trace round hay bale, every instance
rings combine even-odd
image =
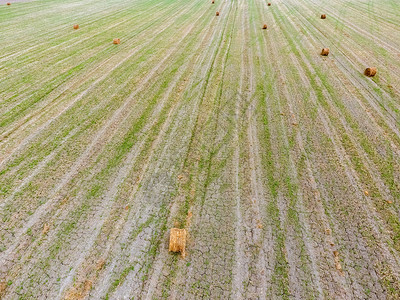
[[[213,4],[216,2],[213,0],[212,3]]]
[[[180,252],[183,257],[185,257],[185,253],[186,243],[187,233],[185,229],[174,228],[170,228],[170,232],[169,251],[174,252]]]
[[[329,54],[329,48],[323,48],[321,54],[323,56],[328,56]]]
[[[45,234],[47,234],[49,232],[50,228],[49,224],[47,223],[45,223],[43,227],[42,233]]]
[[[321,17],[321,19],[326,19],[326,14],[322,14]]]
[[[271,3],[266,4],[269,6],[271,6]]]
[[[267,29],[267,24],[264,24],[262,28],[263,29]]]
[[[372,68],[367,68],[364,73],[366,76],[371,77],[375,76],[377,72],[377,69],[374,67],[370,67]]]
[[[7,5],[10,6],[12,4],[8,2]]]
[[[219,12],[217,10],[216,15],[217,16],[219,16]]]
[[[118,38],[114,38],[113,40],[113,44],[120,44],[120,39]]]
[[[75,30],[79,29],[79,25],[78,24],[74,24],[76,25],[73,25],[73,27]]]

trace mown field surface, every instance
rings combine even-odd
[[[273,0],[271,7],[262,0],[177,0],[39,0],[0,6],[0,299],[400,299],[400,12],[397,0]],[[168,252],[169,227],[186,228],[188,234],[186,258]],[[363,75],[365,67],[378,67],[378,74],[371,79]],[[319,56],[323,47],[331,48],[329,57]],[[112,38],[121,38],[121,45],[112,45]],[[319,19],[322,12],[327,14],[327,20]],[[73,30],[73,24],[80,24],[80,30]]]

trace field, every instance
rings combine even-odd
[[[398,0],[271,0],[271,6],[264,0],[189,0],[64,0],[0,1],[0,299],[400,299],[400,13]],[[188,234],[185,257],[168,251],[169,234],[172,227],[185,228]],[[364,76],[366,67],[377,67],[376,77]],[[320,56],[322,47],[331,49],[329,56]],[[112,44],[115,37],[122,41],[119,45]]]

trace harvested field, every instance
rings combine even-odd
[[[60,0],[8,1],[0,4],[0,254],[0,299],[400,299],[400,51],[400,15],[397,0],[276,0],[271,7],[263,0],[218,0],[212,6],[208,0],[107,0]],[[170,228],[185,229],[171,239],[176,245],[170,247]],[[368,67],[378,70],[374,77],[364,75]],[[321,48],[330,48],[330,56],[321,56]],[[118,46],[112,44],[115,37],[122,41]],[[321,21],[321,12],[329,16]]]

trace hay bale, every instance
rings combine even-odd
[[[216,15],[217,16],[219,16],[219,12],[217,10]]]
[[[3,279],[0,283],[0,299],[2,299],[2,295],[3,297],[7,288],[7,282],[4,280]]]
[[[333,251],[335,264],[336,269],[341,272],[343,271],[342,267],[340,262],[339,253],[338,251]]]
[[[76,25],[73,25],[73,27],[75,30],[79,29],[79,25],[78,24],[74,24]]]
[[[366,76],[371,77],[375,76],[377,72],[377,69],[374,67],[370,67],[372,68],[367,68],[364,73]]]
[[[113,44],[120,44],[120,39],[118,38],[114,38],[113,40]]]
[[[12,4],[8,2],[7,5],[10,6]]]
[[[269,6],[271,6],[271,3],[266,4]]]
[[[323,56],[328,56],[329,54],[329,48],[323,48],[321,54]]]
[[[45,223],[47,224],[44,224],[42,232],[43,234],[47,234],[49,232],[50,228],[49,224]]]
[[[169,251],[174,252],[180,252],[182,256],[185,256],[186,238],[187,234],[185,229],[173,228],[171,228],[170,232]]]
[[[96,270],[98,271],[102,269],[103,269],[104,265],[105,265],[105,261],[104,259],[100,259],[97,263],[96,266]]]
[[[321,17],[321,19],[326,19],[326,14],[322,14]]]
[[[264,24],[262,28],[263,29],[267,29],[267,24]]]
[[[212,3],[213,4],[216,2],[213,0]]]

